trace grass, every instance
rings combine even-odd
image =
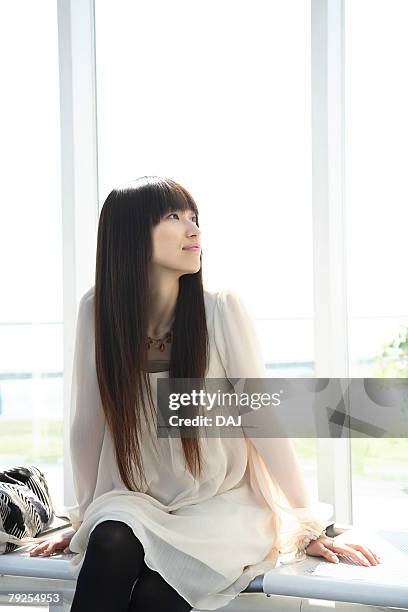
[[[0,419],[0,461],[2,456],[17,457],[22,464],[39,462],[43,463],[62,464],[63,448],[63,424],[60,420],[26,421],[6,422]],[[407,477],[408,452],[408,439],[404,438],[370,439],[352,439],[352,446],[353,474],[373,479],[380,479],[399,480]],[[300,462],[304,464],[315,464],[316,440],[312,438],[298,438],[293,441]]]
[[[63,454],[63,426],[62,421],[58,420],[50,421],[51,420],[25,421],[2,421],[0,418],[0,458],[2,455],[11,456],[17,456],[22,463],[42,462],[47,463],[61,463],[61,459]]]
[[[354,475],[361,476],[372,479],[377,479],[396,480],[407,479],[408,457],[408,438],[389,438],[385,439],[375,438],[355,438],[351,440],[352,456],[352,467]],[[315,460],[316,447],[316,443],[315,439],[309,438],[304,439],[299,438],[293,440],[297,454],[301,463],[308,464],[314,464]]]

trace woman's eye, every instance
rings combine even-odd
[[[170,213],[172,214],[168,215],[168,218],[172,217],[174,215],[178,216],[178,213]],[[196,215],[194,215],[193,218],[194,219],[196,220],[193,222],[197,223],[198,221],[198,216]]]

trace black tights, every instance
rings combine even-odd
[[[77,581],[71,612],[88,612],[93,609],[102,612],[190,612],[192,607],[181,595],[168,584],[159,573],[152,570],[144,563],[144,548],[129,526],[122,521],[108,520],[97,525],[90,536],[83,563]]]

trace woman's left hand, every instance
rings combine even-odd
[[[346,533],[341,534],[341,541],[339,536],[332,538],[324,534],[315,540],[312,540],[305,550],[305,553],[312,556],[321,556],[334,563],[340,562],[337,555],[342,554],[350,557],[358,563],[365,566],[376,565],[381,562],[381,558],[371,549],[365,545],[357,542],[354,538],[347,538]]]

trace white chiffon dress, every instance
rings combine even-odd
[[[81,299],[78,311],[71,396],[70,446],[73,478],[77,505],[64,507],[76,531],[69,546],[75,555],[70,563],[73,578],[79,575],[91,532],[101,522],[109,519],[122,521],[129,525],[144,547],[146,565],[158,573],[196,610],[214,610],[226,605],[248,586],[253,578],[274,568],[279,561],[279,553],[292,554],[292,563],[306,557],[302,546],[304,536],[318,536],[330,522],[334,508],[329,504],[310,499],[301,476],[291,440],[286,438],[215,437],[202,439],[206,466],[200,479],[194,480],[185,465],[180,438],[157,438],[160,460],[153,450],[151,439],[147,436],[142,452],[148,487],[145,491],[131,491],[126,488],[119,474],[111,435],[105,422],[97,380],[94,351],[94,286]],[[210,355],[206,378],[266,378],[263,356],[251,317],[241,298],[231,288],[216,292],[204,291],[206,315],[210,344]],[[156,380],[160,377],[169,377],[167,372],[149,372],[155,404],[157,400]],[[282,514],[292,521],[284,532]],[[282,504],[282,495],[289,504]]]

